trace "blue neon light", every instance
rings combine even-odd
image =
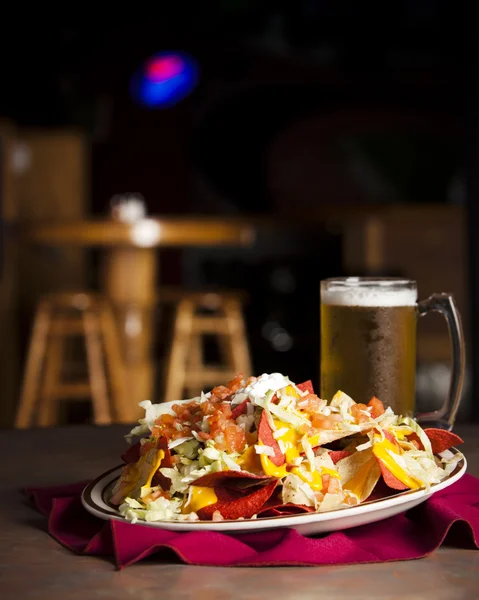
[[[148,59],[134,75],[131,82],[131,92],[134,99],[139,103],[150,108],[168,108],[173,106],[190,94],[197,84],[199,77],[199,71],[196,62],[188,55],[170,52],[161,52]]]

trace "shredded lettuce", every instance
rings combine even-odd
[[[266,445],[256,445],[254,446],[256,454],[261,455],[265,455],[270,457],[274,457],[275,455],[274,449],[270,446]]]

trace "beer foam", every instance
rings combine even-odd
[[[417,290],[413,289],[394,289],[394,287],[389,288],[385,286],[369,287],[354,287],[336,286],[332,285],[326,290],[321,290],[321,302],[326,305],[352,306],[369,307],[383,307],[412,306],[416,304],[417,298]]]

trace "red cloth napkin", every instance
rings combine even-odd
[[[348,564],[381,562],[414,559],[426,556],[445,542],[461,548],[479,548],[479,479],[466,474],[460,481],[404,514],[371,524],[312,538],[304,536],[292,529],[279,529],[261,532],[232,535],[215,532],[195,532],[177,533],[118,520],[104,521],[89,514],[82,506],[80,496],[85,482],[67,486],[43,488],[31,488],[27,490],[39,511],[48,516],[48,530],[51,536],[67,548],[79,554],[114,556],[117,567],[121,569],[155,553],[161,558],[171,561],[172,556],[187,564],[222,566],[258,566]]]

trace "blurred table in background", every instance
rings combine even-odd
[[[99,247],[103,249],[102,260],[101,285],[106,296],[110,299],[117,314],[122,342],[128,389],[127,394],[131,409],[130,422],[135,421],[142,415],[137,403],[146,399],[157,400],[154,396],[154,364],[152,356],[155,330],[153,320],[154,308],[161,291],[158,279],[159,265],[158,249],[164,247],[225,246],[248,246],[254,242],[255,235],[254,228],[245,222],[233,222],[220,218],[146,218],[128,224],[110,219],[38,222],[23,225],[21,229],[22,239],[29,242],[48,246],[81,247]]]

